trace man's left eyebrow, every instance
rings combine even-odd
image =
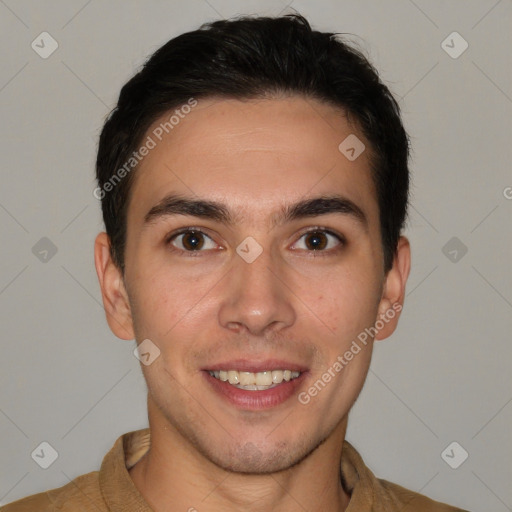
[[[357,221],[366,231],[368,227],[368,221],[367,217],[361,208],[349,199],[338,195],[329,195],[306,199],[289,205],[284,205],[279,212],[272,216],[272,228],[295,220],[336,213],[346,215]],[[191,198],[173,194],[169,194],[147,212],[144,219],[144,224],[149,224],[163,217],[175,215],[185,215],[214,220],[230,226],[242,221],[242,216],[233,214],[226,205],[215,201]]]
[[[329,195],[303,200],[291,205],[284,206],[278,214],[273,219],[273,226],[280,225],[298,219],[313,217],[335,213],[349,216],[358,222],[366,232],[368,229],[368,219],[363,210],[355,203],[349,199],[338,195]]]

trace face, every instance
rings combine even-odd
[[[353,342],[395,303],[401,303],[408,271],[408,245],[403,238],[392,269],[385,275],[376,195],[370,172],[369,144],[338,110],[321,102],[296,97],[270,100],[202,100],[160,141],[153,135],[156,144],[137,169],[128,210],[124,277],[120,275],[108,256],[108,241],[100,234],[96,244],[96,262],[109,323],[116,334],[124,339],[151,340],[161,353],[150,365],[142,365],[150,401],[162,424],[219,467],[240,472],[271,472],[290,467],[314,451],[323,441],[344,432],[348,412],[362,388],[371,359],[372,337],[356,351]],[[368,148],[351,161],[337,148],[350,134],[355,134]],[[395,313],[376,337],[384,338],[394,330],[399,313]],[[169,115],[165,115],[147,131],[150,136]],[[236,379],[255,387],[263,389],[242,389]],[[347,362],[346,351],[354,356]]]

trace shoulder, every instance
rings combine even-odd
[[[341,473],[343,487],[351,494],[351,501],[347,511],[372,510],[383,512],[469,512],[431,499],[421,494],[417,493],[384,479],[377,478],[365,464],[360,453],[345,439],[342,452]]]
[[[1,508],[1,512],[69,512],[79,510],[85,512],[90,510],[96,512],[102,512],[107,510],[105,506],[102,498],[99,484],[98,471],[94,471],[77,477],[63,486],[25,497],[6,505]]]
[[[400,505],[400,512],[469,512],[462,509],[458,508],[436,501],[398,485],[383,479],[376,479],[384,494],[388,495],[391,502],[395,505]]]

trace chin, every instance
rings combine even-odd
[[[270,446],[260,449],[249,441],[232,448],[228,453],[214,453],[208,450],[208,453],[202,453],[213,463],[226,471],[243,474],[257,474],[261,475],[274,473],[286,470],[298,464],[303,460],[323,442],[321,441],[315,445],[308,447],[301,442],[292,445],[286,442],[282,442],[276,446]]]

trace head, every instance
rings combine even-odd
[[[198,30],[176,37],[160,48],[122,89],[117,106],[108,117],[99,140],[96,196],[101,199],[106,231],[96,239],[95,256],[109,326],[122,339],[150,340],[161,355],[143,369],[154,414],[206,458],[223,468],[244,472],[276,471],[297,463],[345,425],[348,412],[360,392],[369,367],[373,340],[388,337],[396,328],[409,270],[409,246],[402,232],[406,216],[408,196],[408,139],[400,118],[399,107],[373,67],[359,51],[333,34],[314,31],[300,15],[277,18],[244,18],[207,24]],[[238,364],[241,369],[278,359],[302,370],[294,396],[273,407],[259,409],[229,404],[214,388],[208,370]]]

